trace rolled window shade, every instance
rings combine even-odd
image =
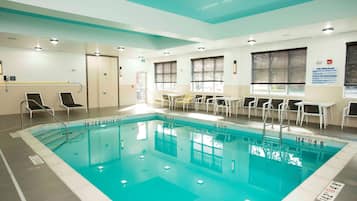
[[[345,80],[344,85],[347,86],[357,86],[357,42],[353,42],[351,43],[347,43],[346,46],[347,46],[346,57],[345,76]]]
[[[306,54],[307,48],[301,48],[295,49],[284,50],[265,52],[252,53],[252,84],[305,84],[306,66]]]

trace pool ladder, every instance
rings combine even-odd
[[[57,122],[61,124],[65,131],[64,133],[66,138],[66,143],[69,139],[69,135],[70,133],[68,128],[64,121],[61,121],[58,119],[50,112],[44,107],[36,101],[32,99],[27,99],[29,100],[22,100],[19,105],[20,109],[21,128],[22,129],[24,128],[23,113],[23,104],[26,103],[32,102],[33,103],[42,109],[48,114]]]
[[[290,129],[290,121],[288,113],[286,109],[287,107],[287,105],[283,104],[281,107],[280,113],[278,113],[279,117],[279,135],[278,137],[281,142],[282,138],[282,133],[284,128],[288,128],[289,131]],[[272,106],[268,105],[268,111],[263,113],[263,138],[267,137],[266,134],[266,127],[271,126],[271,128],[274,128],[274,117],[271,112],[271,107]],[[271,117],[271,122],[269,123],[267,122],[269,113]],[[287,121],[287,125],[284,125],[284,120],[286,119]]]

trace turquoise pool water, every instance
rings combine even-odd
[[[49,147],[61,158],[110,198],[115,201],[251,201],[275,201],[280,200],[296,187],[332,156],[342,148],[342,144],[325,142],[321,144],[312,140],[291,138],[280,141],[272,138],[263,139],[260,133],[247,130],[236,130],[198,124],[188,120],[168,121],[162,118],[153,117],[146,119],[136,119],[93,126],[87,126],[79,125],[70,127],[71,133],[68,141],[64,141],[63,131],[52,129],[34,131],[33,135]]]

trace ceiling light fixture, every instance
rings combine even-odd
[[[205,51],[207,49],[204,47],[198,47],[197,50],[201,52]]]
[[[117,50],[121,52],[123,52],[125,49],[125,47],[120,46],[116,48],[118,49]]]
[[[334,28],[332,27],[328,27],[323,29],[322,28],[322,32],[325,34],[332,34],[330,33],[334,32]]]
[[[101,51],[97,50],[94,52],[95,56],[100,56],[100,52]]]
[[[59,42],[60,41],[56,38],[50,38],[50,43],[54,45],[57,45]]]
[[[44,49],[39,46],[41,45],[37,45],[33,48],[37,51],[42,51]]]
[[[198,49],[197,47],[198,51],[205,51],[205,47],[198,47]]]
[[[256,40],[252,39],[249,39],[248,42],[249,45],[253,45],[256,44]]]

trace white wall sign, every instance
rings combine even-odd
[[[330,183],[317,198],[318,201],[331,201],[335,200],[335,199],[338,195],[344,186],[345,184],[339,182],[333,181],[330,182]]]
[[[337,77],[337,71],[336,67],[314,67],[312,70],[312,84],[332,84],[336,83]]]

